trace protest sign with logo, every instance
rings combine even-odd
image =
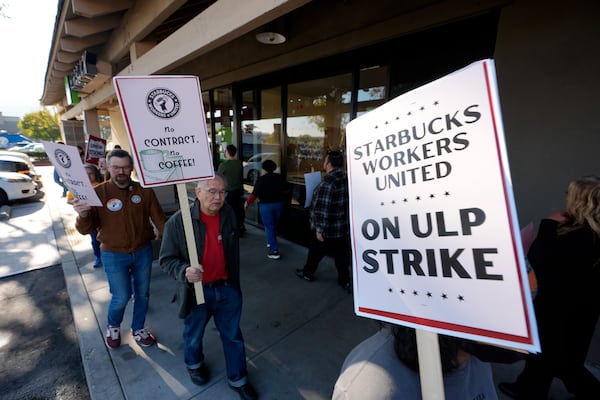
[[[79,153],[79,149],[75,146],[65,145],[65,144],[42,141],[42,143],[50,161],[53,165],[74,198],[85,202],[91,206],[103,206],[96,193],[94,188],[90,181],[82,162]]]
[[[100,138],[90,135],[88,138],[85,161],[94,165],[98,165],[100,159],[105,158],[106,150],[106,139]]]
[[[350,195],[355,311],[359,315],[440,333],[536,352],[540,349],[519,231],[500,112],[494,64],[491,60],[484,60],[400,96],[350,122],[347,127],[347,158]]]
[[[149,187],[207,179],[214,176],[214,172],[208,137],[199,81],[196,76],[116,76],[113,80],[129,137],[136,167],[142,186]]]

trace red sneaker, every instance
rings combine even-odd
[[[105,341],[106,345],[110,348],[115,349],[119,347],[121,343],[120,332],[120,328],[118,327],[112,327],[109,325],[107,325],[107,330],[105,336]]]
[[[136,342],[140,345],[144,347],[148,347],[152,346],[155,342],[155,338],[152,333],[145,328],[143,328],[131,333]]]

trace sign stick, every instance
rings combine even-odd
[[[422,400],[444,400],[445,396],[443,384],[443,380],[439,347],[438,334],[420,329],[416,329],[417,346],[422,395]]]
[[[189,259],[192,267],[196,268],[199,263],[193,230],[187,192],[185,183],[176,184],[177,190],[185,233]],[[202,282],[195,282],[194,286],[197,304],[201,304],[205,303]]]

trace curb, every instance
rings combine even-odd
[[[59,209],[55,201],[47,195],[46,200],[50,212],[57,248],[59,252],[73,316],[74,323],[78,337],[79,346],[89,392],[92,400],[126,400],[119,378],[116,373],[112,359],[104,342],[103,332],[99,332],[97,320],[82,276],[69,240],[66,228]]]

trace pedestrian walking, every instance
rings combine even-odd
[[[91,164],[85,164],[84,167],[85,169],[91,184],[95,187],[104,181],[103,177],[99,170],[95,165]],[[100,247],[100,243],[97,238],[97,231],[95,228],[90,234],[93,253],[96,258],[93,267],[98,268],[102,267],[101,251]],[[67,202],[72,205],[74,201],[74,197],[70,191],[67,194]]]
[[[325,158],[323,167],[326,172],[322,182],[314,189],[310,212],[310,224],[312,232],[310,239],[308,256],[304,267],[296,270],[296,275],[302,279],[310,282],[314,280],[314,275],[320,262],[328,252],[333,255],[336,268],[338,285],[351,292],[350,275],[350,262],[349,211],[348,183],[346,173],[344,169],[344,158],[342,153],[338,151],[330,151]]]
[[[566,209],[555,212],[541,221],[537,235],[528,252],[528,258],[535,273],[538,286],[533,303],[540,337],[541,353],[528,355],[523,370],[514,383],[501,382],[498,389],[513,399],[547,399],[552,382],[555,377],[562,380],[567,390],[578,399],[600,399],[600,383],[585,366],[585,360],[600,312],[600,177],[588,176],[569,182],[566,198]]]
[[[77,213],[76,228],[81,234],[88,234],[98,229],[98,239],[101,243],[101,255],[111,294],[111,298],[108,310],[108,322],[105,340],[107,346],[114,349],[119,347],[121,343],[120,327],[127,304],[132,298],[133,308],[133,315],[131,327],[132,336],[139,345],[146,347],[155,344],[155,337],[145,326],[149,300],[149,292],[153,255],[152,240],[159,238],[163,230],[166,218],[153,190],[144,188],[138,182],[132,181],[133,160],[129,153],[123,150],[114,150],[108,154],[107,162],[111,175],[110,180],[96,187],[95,190],[102,203],[102,207],[93,207],[82,201],[74,200],[74,208]]]
[[[225,177],[217,173],[213,179],[199,182],[195,191],[196,198],[190,210],[199,265],[190,265],[181,211],[174,214],[166,224],[160,252],[160,263],[162,270],[177,281],[176,297],[179,307],[179,317],[184,319],[183,337],[184,353],[184,360],[192,382],[197,385],[204,385],[210,380],[210,373],[203,351],[203,338],[208,322],[212,318],[221,338],[225,358],[227,379],[230,388],[238,393],[242,400],[259,399],[254,387],[248,382],[245,347],[240,325],[242,306],[242,297],[240,285],[240,258],[238,230],[234,212],[225,200],[227,186]],[[205,303],[197,304],[193,283],[202,283]]]
[[[244,192],[242,180],[242,172],[243,168],[241,160],[236,158],[237,150],[236,146],[232,144],[226,145],[225,154],[226,160],[221,163],[218,168],[218,172],[225,176],[227,183],[227,193],[226,202],[231,206],[234,211],[240,235],[241,238],[246,230],[244,224],[245,215],[242,196]]]
[[[272,259],[278,259],[281,257],[278,246],[277,235],[277,227],[284,210],[285,200],[289,191],[289,186],[281,174],[274,172],[277,167],[276,163],[271,160],[264,160],[261,165],[263,173],[256,182],[252,193],[245,202],[244,206],[245,210],[257,197],[259,201],[258,209],[264,226],[267,241],[268,251],[267,256]]]

